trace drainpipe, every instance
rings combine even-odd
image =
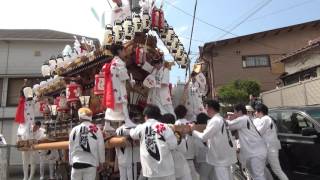
[[[3,88],[2,86],[3,90],[1,96],[2,96],[1,100],[0,104],[1,103],[2,114],[1,129],[1,133],[3,133],[4,122],[6,102],[7,97],[8,81],[8,77],[6,77],[4,78],[2,84],[3,82]],[[10,41],[5,41],[3,42],[7,43],[7,52],[5,68],[5,77],[8,74],[8,65],[9,61],[10,45]]]

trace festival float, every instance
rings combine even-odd
[[[147,87],[149,82],[144,81],[153,70],[152,61],[162,59],[164,54],[157,46],[157,41],[162,41],[174,59],[172,62],[164,62],[164,66],[169,69],[176,64],[181,68],[185,68],[189,65],[190,61],[183,45],[173,28],[165,19],[164,13],[161,6],[158,9],[154,3],[147,5],[143,0],[140,4],[139,11],[130,13],[123,13],[121,17],[115,13],[112,15],[114,24],[106,24],[104,38],[102,45],[89,39],[82,37],[76,37],[73,46],[66,45],[62,53],[57,52],[58,56],[52,56],[42,65],[41,70],[44,80],[30,88],[23,88],[25,98],[31,98],[35,102],[40,104],[40,111],[43,115],[43,124],[46,130],[46,138],[39,140],[25,138],[18,141],[18,147],[20,151],[37,150],[51,150],[55,149],[64,151],[64,160],[67,164],[68,139],[70,130],[79,123],[77,111],[80,107],[89,107],[93,112],[93,122],[102,129],[104,127],[105,144],[107,149],[106,154],[107,177],[116,174],[116,167],[114,147],[119,147],[137,145],[137,143],[128,140],[128,137],[115,135],[115,129],[120,126],[123,120],[105,120],[106,107],[103,106],[103,101],[105,94],[106,83],[108,83],[103,67],[112,61],[114,56],[110,49],[112,45],[119,44],[123,45],[125,52],[124,62],[128,71],[130,82],[134,82],[134,84],[126,83],[128,105],[128,111],[131,119],[137,123],[143,121],[142,111],[147,103],[148,89]],[[178,137],[190,131],[189,126],[180,125],[171,127],[177,132]],[[25,121],[22,129],[27,130],[31,128],[30,122]],[[116,5],[113,11],[117,13],[116,8],[121,9],[121,1],[114,1]],[[198,129],[203,129],[203,126],[199,126]]]

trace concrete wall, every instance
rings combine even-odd
[[[216,88],[233,80],[240,79],[251,79],[259,81],[261,83],[263,91],[274,89],[276,86],[276,80],[279,76],[284,71],[283,64],[275,63],[276,60],[280,58],[284,54],[289,53],[307,45],[308,41],[316,38],[320,36],[320,26],[308,26],[304,28],[298,28],[291,30],[283,30],[278,33],[272,32],[268,32],[264,35],[257,35],[252,39],[246,38],[239,41],[234,40],[222,45],[215,46],[212,50],[212,54],[216,55],[205,54],[205,58],[213,63],[213,88]],[[242,57],[249,55],[270,55],[271,65],[270,67],[247,68],[242,68]]]
[[[41,76],[41,66],[45,60],[49,58],[53,55],[57,56],[59,52],[62,51],[66,44],[72,45],[73,42],[51,41],[0,41],[0,77],[2,80],[2,90],[0,106],[0,133],[2,133],[6,139],[8,144],[16,144],[16,134],[18,126],[14,121],[16,107],[8,107],[6,103],[7,102],[8,84],[8,80],[11,78],[38,77]],[[21,164],[21,153],[13,148],[11,154],[11,164]],[[36,51],[40,51],[40,56],[35,56]],[[36,116],[40,117],[40,115],[37,111]],[[39,110],[38,105],[36,105],[36,110]]]

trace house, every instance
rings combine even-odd
[[[297,106],[315,105],[320,103],[320,96],[319,92],[320,86],[320,38],[309,41],[307,45],[288,54],[277,60],[284,64],[284,72],[279,78],[282,82],[283,87],[278,87],[272,90],[261,93],[261,98],[264,103],[269,107]]]
[[[52,55],[57,56],[60,51],[61,53],[67,43],[68,44],[72,45],[74,41],[74,36],[82,37],[78,35],[58,31],[41,29],[0,29],[0,106],[1,104],[0,113],[0,131],[5,137],[9,145],[10,144],[16,144],[16,139],[17,125],[14,121],[15,114],[17,103],[18,105],[19,92],[23,84],[23,80],[26,78],[35,83],[40,81],[42,77],[41,72],[41,67],[44,61],[50,58]],[[11,164],[20,164],[21,159],[16,150],[11,153]],[[40,114],[36,112],[39,118],[41,118]],[[98,41],[96,38],[94,41]]]
[[[200,47],[200,61],[204,61],[207,66],[205,67],[208,80],[210,83],[211,96],[213,97],[217,96],[216,92],[219,87],[232,81],[238,79],[248,79],[257,80],[261,85],[263,91],[274,89],[279,81],[278,77],[285,72],[284,66],[282,62],[278,61],[279,58],[297,49],[304,47],[311,40],[320,36],[320,20],[309,22],[256,33],[237,37],[223,40],[205,43],[203,47]]]
[[[320,77],[320,37],[314,40],[310,40],[306,46],[299,49],[279,59],[279,61],[283,63],[284,65],[284,74],[281,75],[280,78],[285,86],[295,83],[313,78]]]

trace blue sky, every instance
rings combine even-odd
[[[107,16],[110,11],[106,0],[30,0],[26,1],[16,0],[1,0],[0,22],[0,28],[25,29],[51,29],[83,35],[99,38],[101,39],[104,31],[94,18],[90,9],[94,7],[100,16],[105,10]],[[243,35],[252,33],[286,26],[320,19],[320,0],[273,0],[240,26],[231,32],[237,35]],[[204,21],[227,30],[243,20],[249,14],[260,5],[271,0],[198,0],[197,17]],[[164,0],[165,16],[169,24],[173,26],[186,48],[188,48],[189,40],[185,38],[190,36],[192,18],[172,7],[170,3],[191,14],[193,11],[195,0]],[[198,46],[202,46],[205,42],[218,40],[225,33],[196,20],[194,30],[193,40],[191,50],[194,57],[198,53]],[[171,81],[176,82],[179,76],[182,81],[185,77],[185,70],[179,70],[176,66],[171,73]],[[232,35],[227,35],[222,38],[228,38],[233,37]],[[108,21],[108,15],[105,20]]]
[[[237,35],[243,35],[276,28],[282,27],[314,20],[320,19],[320,13],[319,9],[320,5],[320,0],[273,0],[249,19],[231,32]],[[268,0],[198,0],[197,14],[196,16],[202,20],[214,25],[228,30],[242,20],[259,5],[267,1]],[[192,18],[179,11],[172,7],[167,2],[165,15],[169,23],[174,27],[181,37],[190,37]],[[193,38],[198,41],[192,41],[192,52],[198,52],[198,46],[205,44],[202,42],[214,41],[219,39],[219,38],[226,33],[195,20],[194,34]],[[169,1],[174,3],[174,5],[192,14],[195,0],[178,0],[174,1]],[[171,73],[171,80],[176,83],[178,75],[182,79],[184,79],[184,70],[180,70],[175,67]],[[188,39],[183,39],[184,44],[187,49],[189,43]],[[222,39],[233,37],[235,36],[229,34]]]

